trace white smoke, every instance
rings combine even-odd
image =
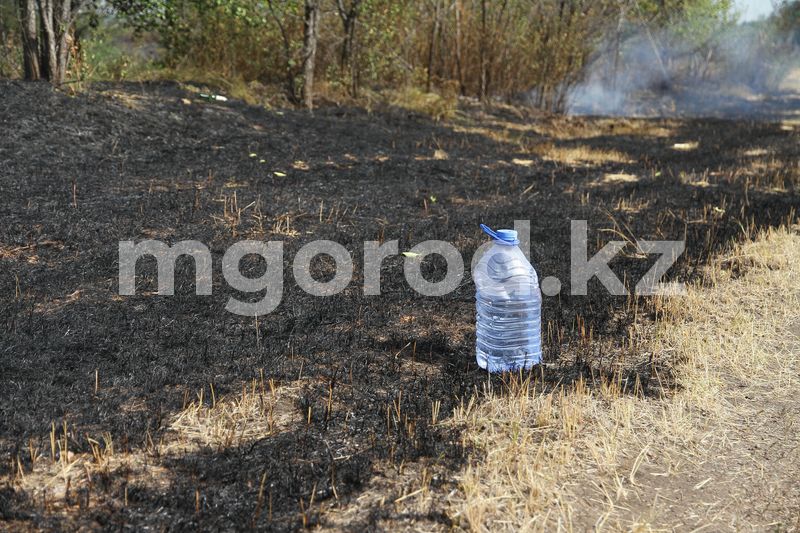
[[[576,114],[621,115],[634,116],[673,116],[680,115],[747,116],[769,114],[779,106],[777,100],[789,98],[796,106],[800,102],[787,93],[796,92],[795,97],[800,98],[800,84],[792,80],[800,79],[800,38],[799,34],[780,32],[770,20],[747,24],[731,25],[699,45],[684,37],[678,27],[654,31],[644,26],[618,41],[613,37],[598,51],[584,74],[583,81],[571,90],[569,100],[569,113]]]

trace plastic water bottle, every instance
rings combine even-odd
[[[478,365],[490,372],[499,372],[526,369],[541,362],[541,295],[537,274],[518,246],[517,231],[505,229],[494,231],[481,223],[482,230],[493,238],[491,246],[478,262],[473,272],[473,278],[476,285],[477,331],[476,356]]]

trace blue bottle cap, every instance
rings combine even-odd
[[[518,239],[518,234],[516,230],[506,229],[502,229],[495,231],[490,228],[485,224],[481,224],[480,227],[484,232],[496,240],[503,244],[512,245],[518,245],[520,241]]]

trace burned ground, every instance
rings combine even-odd
[[[313,112],[265,110],[234,101],[209,103],[177,84],[98,85],[73,97],[42,84],[0,82],[0,419],[0,518],[12,527],[169,527],[174,529],[263,527],[287,530],[313,524],[353,528],[449,525],[441,509],[413,515],[391,504],[411,487],[409,479],[426,469],[433,490],[446,494],[457,487],[455,475],[468,459],[457,429],[434,423],[431,406],[438,403],[443,416],[488,378],[474,363],[474,289],[468,271],[458,289],[445,297],[422,298],[404,281],[401,255],[384,261],[381,296],[363,295],[363,241],[398,239],[401,252],[429,238],[450,241],[468,261],[484,239],[477,225],[510,226],[514,220],[531,220],[531,254],[541,278],[554,275],[565,284],[560,296],[544,298],[545,365],[536,372],[551,384],[621,372],[633,393],[658,394],[669,388],[670,358],[645,348],[654,308],[648,298],[612,297],[593,280],[587,297],[569,296],[570,219],[589,220],[589,256],[612,239],[632,242],[611,265],[631,289],[656,259],[635,252],[635,239],[686,239],[687,251],[667,275],[671,281],[696,280],[708,259],[753,229],[785,223],[798,205],[798,126],[787,121],[549,118],[502,107],[487,110],[465,103],[455,119],[441,124],[401,109],[366,110],[330,107]],[[294,390],[286,422],[267,435],[220,446],[171,447],[174,418],[200,390],[205,404],[238,394],[252,380]],[[284,295],[278,310],[257,320],[225,312],[226,300],[235,294],[222,279],[220,262],[225,249],[241,238],[284,242]],[[136,296],[118,295],[118,241],[150,238],[172,243],[190,238],[207,244],[214,256],[213,296],[195,296],[193,264],[184,257],[177,262],[175,296],[157,296],[154,261],[140,261]],[[92,453],[89,437],[109,433],[117,455],[138,458],[94,474],[71,473],[72,493],[36,491],[18,480],[36,469],[31,446],[51,456],[50,432],[74,454]],[[342,243],[352,254],[356,268],[352,283],[339,295],[321,298],[306,294],[293,282],[292,259],[302,245],[318,238]],[[433,280],[443,277],[442,261],[425,261],[422,271]],[[255,277],[265,269],[259,261],[242,261],[242,270]],[[323,260],[311,264],[320,280],[331,275],[330,265]]]

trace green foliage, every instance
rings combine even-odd
[[[736,22],[736,14],[733,0],[639,0],[635,5],[636,9],[632,14],[633,21],[638,24],[644,24],[648,29],[666,37],[670,40],[673,47],[678,42],[682,48],[693,49],[705,45]]]
[[[677,54],[704,54],[714,46],[715,37],[733,24],[732,0],[639,0],[632,4],[611,0],[344,0],[323,0],[315,70],[321,87],[335,97],[356,96],[360,88],[410,96],[412,104],[432,99],[430,92],[447,93],[446,102],[453,92],[487,99],[496,98],[510,99],[525,95],[529,103],[545,109],[562,110],[570,88],[580,82],[589,59],[625,23],[628,32],[653,31],[656,46]],[[94,5],[111,6],[114,17],[101,19],[99,27],[82,40],[82,75],[90,79],[130,77],[154,66],[153,58],[134,53],[135,42],[158,42],[160,67],[173,73],[206,72],[213,78],[232,80],[243,94],[251,94],[251,87],[279,89],[295,100],[302,84],[304,0],[111,0]],[[0,15],[10,8],[13,14],[13,0],[0,0]],[[350,8],[355,19],[349,30],[346,14]],[[786,3],[787,14],[797,7],[798,1]]]
[[[21,71],[22,56],[19,41],[20,37],[16,21],[17,20],[16,3],[8,0],[0,0],[0,77],[11,77],[18,76]]]
[[[77,75],[80,79],[91,81],[98,80],[120,80],[139,77],[144,73],[152,69],[154,59],[145,57],[141,51],[144,47],[139,45],[140,36],[135,34],[130,28],[121,27],[118,23],[113,22],[96,28],[80,41],[80,54],[76,61]]]
[[[112,0],[112,4],[122,16],[126,23],[139,32],[152,30],[158,33],[162,45],[166,51],[165,63],[170,67],[185,62],[189,62],[201,67],[221,66],[225,73],[238,72],[247,77],[257,77],[259,71],[271,68],[265,49],[276,45],[280,37],[280,30],[275,23],[276,19],[286,21],[291,39],[296,40],[296,22],[290,19],[297,18],[302,2],[275,0],[269,3],[253,0]]]
[[[795,41],[800,45],[800,0],[783,0],[777,5],[773,18],[776,25],[781,31],[788,33],[793,34]]]
[[[457,106],[457,99],[455,91],[442,91],[442,94],[434,93],[427,93],[416,87],[405,87],[396,91],[390,91],[387,96],[390,104],[399,107],[426,115],[431,117],[438,121],[443,119],[450,118],[455,114]]]
[[[733,6],[732,0],[695,0],[686,4],[678,20],[676,20],[672,28],[675,37],[689,47],[696,47],[705,45],[717,35],[735,23],[732,10]]]
[[[324,4],[316,70],[324,75],[324,82],[340,92],[356,92],[359,86],[392,88],[430,84],[441,88],[454,81],[463,94],[509,96],[535,88],[535,103],[541,107],[560,108],[568,86],[576,81],[593,47],[614,15],[612,0],[545,0],[536,3],[518,0],[360,0],[349,55],[342,52],[347,36],[334,1]],[[231,77],[283,85],[291,95],[299,85],[303,27],[303,0],[111,0],[127,25],[139,32],[155,31],[165,51],[164,64],[171,68],[188,66],[210,70]]]

